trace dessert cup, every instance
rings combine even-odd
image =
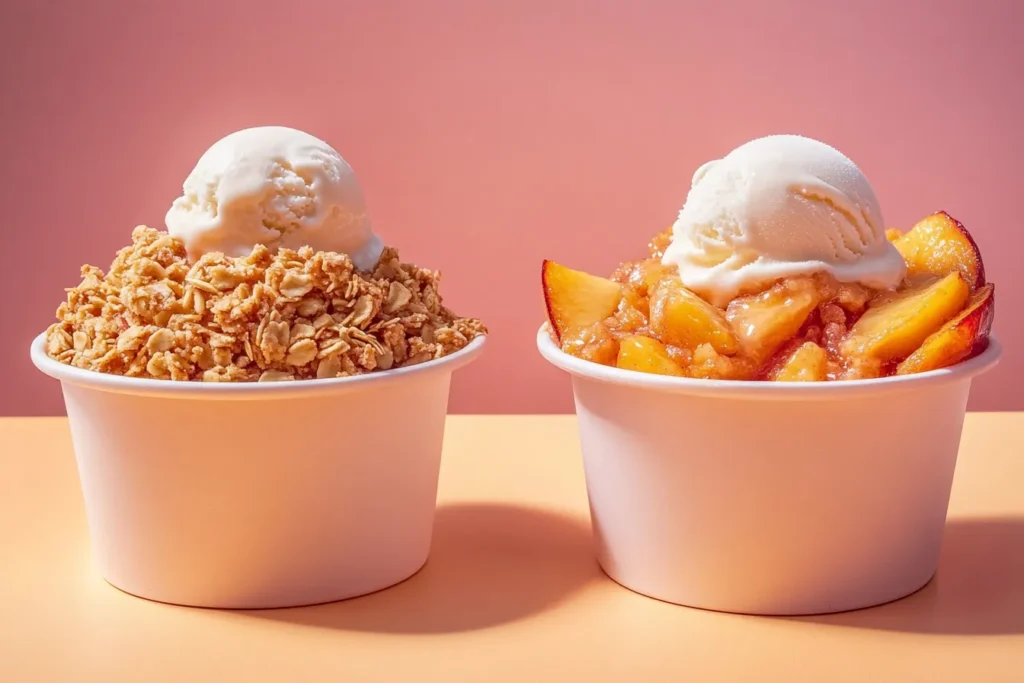
[[[676,604],[729,612],[764,615],[798,615],[844,611],[876,605],[903,597],[925,586],[936,570],[971,379],[997,364],[1001,348],[993,337],[982,354],[952,367],[913,375],[841,382],[793,383],[704,380],[653,375],[604,366],[567,355],[552,341],[546,325],[538,332],[537,345],[545,360],[571,374],[598,560],[611,579],[636,592]]]
[[[483,335],[452,355],[410,367],[345,378],[263,383],[207,383],[129,378],[74,368],[47,357],[42,334],[32,342],[31,356],[38,369],[61,382],[82,488],[94,555],[104,579],[121,590],[145,598],[184,605],[223,608],[271,608],[305,605],[349,598],[393,586],[417,572],[426,561],[430,547],[450,380],[453,371],[470,362],[483,350]]]

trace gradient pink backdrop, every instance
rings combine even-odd
[[[600,273],[640,253],[649,236],[673,221],[695,167],[750,138],[772,132],[798,132],[828,141],[851,155],[872,179],[889,224],[903,227],[941,207],[964,221],[979,241],[998,292],[997,332],[1008,349],[1001,367],[975,383],[972,409],[1022,409],[1024,236],[1021,224],[1024,80],[1024,3],[1011,0],[811,2],[466,0],[344,2],[66,0],[4,4],[0,33],[2,60],[2,309],[0,414],[50,414],[62,411],[58,385],[33,371],[27,353],[30,338],[46,326],[82,261],[106,267],[135,224],[162,225],[163,214],[199,154],[232,129],[279,123],[307,130],[333,143],[359,172],[378,231],[408,259],[444,271],[446,300],[460,311],[486,318],[493,332],[488,354],[456,378],[451,407],[456,412],[550,412],[572,410],[569,381],[538,358],[533,335],[543,316],[538,283],[539,262],[546,257]]]

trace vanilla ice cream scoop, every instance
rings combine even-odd
[[[362,191],[351,167],[331,146],[312,135],[286,127],[258,127],[238,131],[219,140],[203,154],[183,184],[183,196],[175,200],[164,218],[168,233],[182,240],[192,259],[212,251],[235,257],[247,255],[256,244],[297,249],[306,245],[315,250],[347,253],[357,268],[367,271],[375,266],[384,246],[371,227]]]
[[[663,263],[677,266],[682,284],[721,307],[739,294],[761,290],[780,278],[827,271],[841,282],[857,282],[878,289],[893,288],[901,282],[907,270],[901,255],[886,239],[884,221],[875,195],[865,176],[849,158],[823,142],[795,135],[776,135],[753,140],[697,170],[684,206],[674,224],[671,242],[664,255]]]

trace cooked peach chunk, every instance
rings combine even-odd
[[[780,366],[769,375],[769,379],[774,381],[791,382],[806,382],[827,381],[828,355],[824,348],[813,342],[808,341],[797,347]]]
[[[666,278],[660,283],[651,295],[650,304],[650,324],[652,332],[661,342],[693,350],[701,344],[709,344],[719,353],[733,355],[738,349],[737,340],[722,311],[688,290],[675,278]]]
[[[926,339],[921,346],[902,362],[897,369],[897,374],[909,374],[923,372],[949,366],[958,363],[985,347],[991,330],[995,307],[994,284],[986,284],[974,293],[966,308],[959,314]]]
[[[928,336],[935,332],[960,311],[966,303],[970,295],[969,286],[959,271],[955,271],[941,279],[918,285],[907,290],[881,297],[871,305],[861,318],[854,324],[840,348],[842,355],[846,357],[867,356],[883,362],[905,357],[917,349]]]
[[[640,261],[628,262],[621,265],[613,274],[611,279],[622,284],[642,296],[649,296],[651,292],[669,273],[671,269],[653,258]]]
[[[603,323],[598,322],[584,327],[575,327],[568,329],[561,341],[561,349],[565,352],[576,357],[604,365],[612,366],[616,365],[619,347],[619,342]]]
[[[680,376],[684,374],[682,368],[670,355],[666,347],[660,342],[652,338],[638,335],[625,338],[620,342],[616,364],[619,368],[661,375]]]
[[[973,292],[985,284],[985,272],[979,249],[971,235],[963,225],[945,212],[939,212],[922,220],[909,231],[893,242],[907,263],[909,279],[929,275],[943,277],[955,271],[960,272]]]
[[[753,362],[741,356],[728,356],[720,354],[709,344],[702,344],[693,350],[690,363],[684,370],[689,377],[700,379],[750,380],[755,378],[757,368]]]
[[[647,329],[649,308],[647,300],[638,296],[631,290],[626,290],[622,300],[611,317],[605,319],[604,323],[609,329],[613,335],[620,339],[636,334],[644,333]]]
[[[862,313],[874,294],[874,291],[858,283],[839,283],[834,297],[835,303],[848,312],[854,314],[858,314]]]
[[[551,261],[545,260],[542,267],[542,286],[549,320],[557,339],[561,340],[567,330],[584,328],[601,321],[614,313],[622,297],[622,289],[621,285],[608,279],[571,269]]]
[[[886,237],[889,242],[894,242],[902,236],[902,231],[898,229],[894,228],[889,228],[891,229],[886,229],[885,234]]]
[[[759,363],[766,360],[787,341],[793,338],[818,304],[820,299],[817,286],[811,278],[795,278],[777,284],[765,291],[755,295],[737,298],[730,303],[727,309],[726,316],[737,338],[743,355]]]

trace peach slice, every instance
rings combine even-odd
[[[581,359],[608,366],[615,366],[619,349],[619,341],[601,321],[584,327],[574,327],[567,329],[561,340],[561,347],[564,352]]]
[[[613,336],[621,340],[634,334],[643,334],[647,330],[649,309],[647,299],[639,297],[631,290],[626,290],[622,299],[612,317],[607,318],[604,322]]]
[[[897,366],[897,374],[910,374],[923,372],[953,365],[962,361],[985,347],[990,333],[995,311],[994,285],[990,283],[983,286],[973,294],[965,309],[936,332],[927,338],[920,347]]]
[[[685,369],[687,376],[699,379],[707,379],[748,380],[756,378],[757,367],[748,359],[742,356],[729,356],[720,354],[709,344],[702,344],[693,350],[689,364]]]
[[[878,297],[854,325],[840,347],[841,354],[848,359],[858,357],[869,357],[883,362],[906,357],[918,348],[926,338],[961,311],[970,296],[970,289],[962,274],[957,270],[938,280],[918,285],[907,290]]]
[[[648,259],[623,263],[612,275],[611,279],[635,291],[642,296],[649,296],[651,291],[657,286],[659,282],[671,273],[671,268],[662,264],[657,259]]]
[[[814,382],[827,380],[828,356],[824,348],[813,342],[808,341],[797,347],[782,363],[777,369],[770,373],[769,378],[774,381],[793,382]]]
[[[668,350],[661,342],[649,337],[636,335],[625,338],[620,342],[616,364],[619,368],[648,373],[673,376],[683,376],[683,371],[681,367],[669,354]]]
[[[985,285],[985,272],[980,252],[972,236],[961,223],[943,211],[929,216],[918,223],[908,232],[895,240],[893,244],[904,258],[908,267],[908,277],[913,278],[923,275],[943,277],[954,271],[960,271],[972,292]]]
[[[755,295],[737,298],[729,304],[726,314],[744,355],[757,363],[762,363],[786,342],[794,337],[820,301],[819,290],[811,278],[795,278],[777,284],[765,291]]]
[[[687,289],[677,279],[669,278],[661,281],[650,297],[650,326],[654,335],[664,343],[692,350],[705,343],[710,344],[717,352],[732,356],[738,349],[737,340],[722,311]]]
[[[894,228],[889,228],[891,229],[886,229],[885,234],[886,237],[889,242],[894,242],[902,236],[902,231],[898,229]]]
[[[546,259],[542,266],[542,287],[549,320],[556,337],[560,341],[567,330],[584,328],[601,321],[613,314],[622,298],[622,286],[616,282],[580,271],[574,270]]]

